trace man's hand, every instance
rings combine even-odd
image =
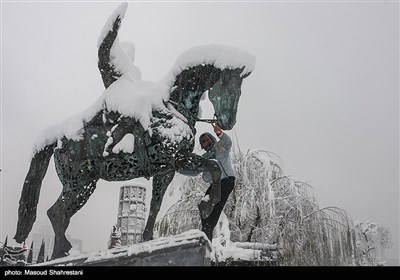
[[[217,122],[212,122],[211,124],[213,127],[214,131],[218,137],[222,132],[222,129],[218,126]]]

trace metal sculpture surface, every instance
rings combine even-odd
[[[209,171],[213,179],[213,192],[209,201],[201,206],[201,210],[206,217],[219,200],[220,188],[220,169],[215,161],[205,159],[193,152],[195,141],[195,125],[199,111],[199,104],[204,92],[208,91],[210,100],[214,107],[216,120],[223,130],[231,130],[235,124],[238,104],[241,93],[242,80],[250,74],[252,69],[245,71],[245,65],[231,65],[219,62],[209,56],[199,64],[193,62],[177,68],[170,73],[172,78],[161,80],[162,87],[154,85],[150,82],[138,81],[125,76],[124,70],[119,69],[110,52],[116,41],[121,21],[127,8],[122,5],[114,14],[109,27],[99,42],[99,67],[106,90],[98,110],[89,118],[83,118],[78,139],[72,139],[64,135],[46,142],[33,156],[22,190],[19,206],[17,230],[14,239],[20,243],[27,239],[35,220],[41,184],[44,177],[50,160],[53,154],[57,173],[63,187],[62,191],[56,202],[47,212],[55,233],[55,239],[52,259],[67,256],[71,246],[65,235],[72,216],[83,207],[95,189],[97,181],[101,179],[108,181],[124,181],[140,177],[153,178],[152,199],[148,218],[143,235],[144,240],[153,239],[153,227],[165,192],[175,173],[184,170]],[[134,87],[147,83],[148,87],[161,88],[166,91],[160,105],[152,107],[150,122],[146,123],[140,116],[133,116],[117,110],[111,106],[109,100],[115,92],[106,92],[118,83],[127,83]],[[121,147],[121,143],[131,142],[131,148]],[[244,54],[239,51],[238,55]]]

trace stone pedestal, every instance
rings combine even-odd
[[[111,249],[87,254],[83,254],[76,256],[70,256],[34,265],[32,266],[210,266],[211,262],[210,258],[211,246],[210,242],[206,237],[204,233],[198,230],[191,230],[178,235],[168,237],[164,237],[149,241],[124,247]]]

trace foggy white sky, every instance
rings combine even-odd
[[[399,243],[399,3],[393,2],[295,2],[157,3],[140,3],[130,2],[120,30],[120,41],[133,41],[137,47],[135,63],[141,70],[143,80],[158,80],[170,69],[178,55],[190,47],[206,44],[221,44],[240,48],[256,56],[256,69],[243,83],[237,123],[234,129],[242,150],[261,149],[276,153],[281,157],[286,173],[314,186],[320,207],[335,206],[346,209],[354,220],[373,221],[390,229],[394,245],[388,257],[398,259]],[[100,96],[104,89],[100,74],[97,68],[97,39],[107,18],[120,4],[109,2],[19,2],[2,2],[1,21],[2,34],[1,47],[1,224],[0,241],[9,235],[9,243],[15,232],[19,197],[28,168],[33,143],[41,130],[86,109]],[[72,219],[67,232],[83,241],[83,251],[99,250],[106,247],[112,224],[116,223],[119,187],[122,183],[109,183],[101,182],[87,204]],[[48,223],[46,212],[58,197],[61,187],[51,160],[42,188],[34,232],[41,222]],[[206,125],[198,125],[198,133],[211,129]]]

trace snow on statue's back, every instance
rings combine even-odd
[[[213,180],[212,187],[213,193],[220,194],[220,169],[216,162],[205,159],[193,153],[195,142],[195,125],[199,111],[199,103],[206,90],[214,107],[216,120],[222,129],[229,130],[235,125],[237,108],[241,92],[242,80],[248,76],[254,68],[254,56],[231,47],[212,45],[193,48],[182,54],[168,73],[157,82],[142,81],[137,67],[133,63],[134,49],[130,43],[121,48],[117,34],[127,7],[125,2],[110,16],[99,39],[98,65],[106,90],[91,107],[60,124],[53,126],[45,131],[35,144],[31,164],[22,189],[18,217],[17,231],[14,239],[21,244],[27,238],[35,220],[40,188],[50,160],[53,154],[58,176],[63,185],[63,189],[58,199],[47,212],[55,233],[55,239],[52,259],[67,255],[72,246],[65,236],[65,232],[73,215],[85,204],[95,189],[98,179],[110,181],[124,181],[140,177],[153,178],[153,189],[149,215],[143,235],[144,240],[153,239],[153,228],[165,191],[176,173],[186,170],[211,172]],[[216,194],[200,210],[207,217],[220,197]]]

